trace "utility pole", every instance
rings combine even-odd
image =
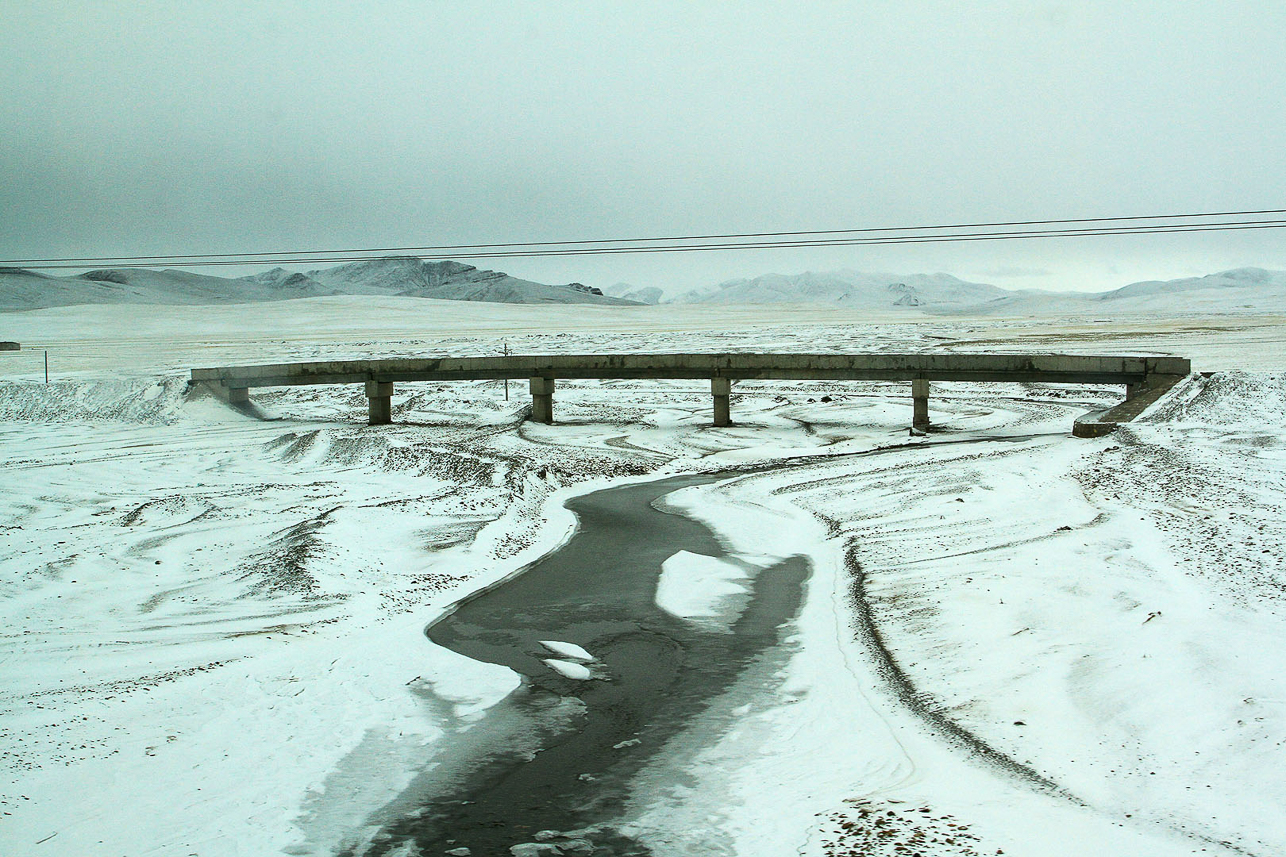
[[[509,385],[508,380],[507,376],[504,380],[504,398],[506,402],[509,400]],[[506,358],[508,355],[507,340],[503,344],[503,353]]]
[[[44,349],[44,368],[45,382],[46,386],[49,382],[48,363],[48,351]]]

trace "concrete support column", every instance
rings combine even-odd
[[[229,387],[222,383],[214,382],[208,382],[207,387],[218,397],[224,401],[233,404],[245,404],[249,402],[248,388],[242,387]]]
[[[553,395],[555,384],[554,378],[533,377],[529,379],[532,400],[532,410],[531,417],[532,421],[541,422],[547,424],[553,424]]]
[[[711,388],[713,400],[713,425],[717,427],[731,426],[730,411],[730,401],[731,379],[717,377],[711,379]]]
[[[365,389],[368,400],[369,425],[382,425],[391,423],[391,397],[393,390],[393,383],[370,380],[365,383]]]
[[[928,429],[930,424],[928,409],[928,401],[930,385],[928,379],[913,379],[912,384],[913,408],[913,428],[923,430]]]

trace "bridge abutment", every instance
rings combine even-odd
[[[555,384],[554,378],[531,377],[529,381],[532,398],[532,407],[531,420],[548,424],[553,424],[553,395]]]
[[[385,382],[369,380],[364,383],[368,403],[369,425],[383,425],[391,423],[391,399],[393,388],[392,382]]]
[[[1092,412],[1076,419],[1073,426],[1073,436],[1083,438],[1101,437],[1114,431],[1120,424],[1132,421],[1184,379],[1186,374],[1149,374],[1142,383],[1126,384],[1126,400],[1114,407],[1101,411]]]
[[[730,416],[730,401],[731,379],[717,377],[711,379],[711,387],[713,402],[713,426],[718,427],[726,427],[732,424]]]
[[[930,425],[928,406],[930,383],[927,379],[912,379],[913,415],[912,428],[919,430],[927,430]]]

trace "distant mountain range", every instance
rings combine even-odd
[[[947,274],[925,274],[903,275],[839,271],[827,273],[807,273],[795,275],[770,274],[750,279],[731,280],[713,287],[696,290],[677,296],[673,303],[759,304],[764,303],[824,303],[861,308],[919,307],[923,308],[972,307],[1013,294],[996,286],[967,282]]]
[[[124,303],[183,305],[243,303],[338,295],[401,296],[527,304],[567,304],[636,305],[636,301],[604,295],[600,290],[580,284],[547,285],[451,261],[432,262],[410,257],[390,257],[300,273],[278,268],[246,277],[224,278],[171,269],[155,270],[138,268],[92,271],[72,277],[54,277],[19,268],[0,268],[0,310],[17,310],[80,304]]]
[[[547,285],[451,261],[425,261],[411,257],[390,257],[300,273],[279,268],[240,278],[225,278],[175,270],[126,269],[93,271],[70,277],[54,277],[23,269],[0,267],[0,311],[83,304],[120,303],[187,305],[242,303],[340,295],[396,296],[527,304],[590,304],[628,306],[647,304],[824,304],[846,308],[941,315],[1058,315],[1286,312],[1286,272],[1247,267],[1204,276],[1168,281],[1146,281],[1099,293],[1006,290],[990,284],[969,282],[944,273],[903,275],[849,271],[789,275],[771,274],[690,291],[663,302],[661,289],[619,283],[601,290],[577,283]]]
[[[771,274],[751,279],[740,279],[678,295],[669,303],[703,304],[821,303],[850,308],[892,311],[910,309],[929,314],[994,315],[1075,315],[1147,313],[1169,314],[1190,313],[1286,312],[1286,271],[1242,268],[1209,275],[1169,281],[1145,281],[1104,292],[1056,292],[1037,290],[1009,291],[989,284],[966,282],[948,274],[914,275],[875,274],[846,271],[792,275]]]
[[[1133,283],[1114,290],[1096,293],[1054,292],[1031,290],[1008,292],[1001,298],[970,311],[975,314],[1009,315],[1054,314],[1079,315],[1105,313],[1126,314],[1145,313],[1168,314],[1196,313],[1211,314],[1262,312],[1286,313],[1286,272],[1247,267],[1201,276],[1165,281],[1145,281]]]
[[[603,289],[605,294],[623,298],[645,304],[654,305],[660,303],[664,293],[662,289],[652,286],[638,287],[625,283],[618,283]]]

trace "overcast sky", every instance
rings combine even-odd
[[[0,2],[0,258],[231,252],[791,230],[1286,208],[1286,2],[1194,2],[503,3],[143,2]],[[1009,287],[1108,289],[1137,279],[1185,276],[1245,265],[1286,269],[1286,231],[1200,235],[474,262],[541,281],[656,285],[671,291],[742,276],[843,268],[900,273],[944,271]]]

